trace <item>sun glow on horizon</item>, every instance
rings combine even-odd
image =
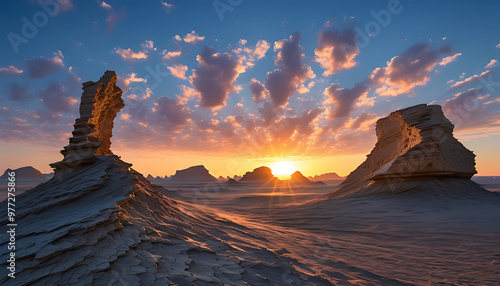
[[[274,175],[281,178],[289,176],[296,171],[296,169],[294,163],[290,161],[277,161],[270,164],[270,167],[272,171],[273,175]]]

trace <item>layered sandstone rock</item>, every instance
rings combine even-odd
[[[444,178],[469,179],[476,173],[475,164],[475,155],[461,144],[453,135],[453,125],[444,115],[440,106],[422,104],[393,112],[388,116],[379,120],[376,126],[377,142],[374,148],[361,165],[347,177],[338,193],[347,193],[359,188],[364,187],[372,183],[389,183],[419,180],[430,180]]]
[[[112,71],[106,71],[99,81],[95,82],[90,81],[83,83],[83,90],[79,111],[81,117],[75,120],[73,135],[69,140],[69,145],[65,147],[61,152],[64,156],[64,160],[49,165],[55,169],[57,175],[61,170],[89,163],[94,162],[97,155],[113,155],[110,149],[113,125],[113,121],[120,109],[124,107],[124,102],[121,97],[122,93],[121,89],[116,86],[117,78],[116,73]]]

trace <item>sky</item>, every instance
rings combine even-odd
[[[115,120],[111,149],[140,172],[157,176],[171,175],[178,169],[204,164],[214,176],[240,175],[257,167],[285,161],[307,176],[331,172],[346,175],[362,163],[376,142],[375,122],[395,110],[423,103],[442,105],[446,116],[455,124],[455,137],[476,154],[478,175],[500,175],[498,144],[500,140],[500,17],[500,3],[496,1],[305,1],[263,1],[233,0],[197,1],[157,0],[148,1],[8,0],[1,2],[0,37],[0,170],[31,165],[45,173],[52,172],[48,164],[63,159],[59,152],[68,142],[78,110],[82,82],[98,80],[106,70],[116,70],[125,105]]]

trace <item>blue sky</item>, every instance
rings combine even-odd
[[[2,1],[0,79],[1,152],[7,159],[0,167],[7,168],[18,162],[29,162],[32,155],[65,146],[77,112],[81,81],[97,81],[106,69],[117,71],[126,106],[116,119],[112,148],[130,154],[142,150],[158,150],[165,153],[165,158],[197,154],[199,161],[214,161],[213,157],[253,158],[312,159],[355,155],[361,158],[374,146],[374,121],[397,109],[421,103],[442,104],[446,115],[456,124],[455,135],[476,152],[479,172],[493,175],[499,158],[494,142],[498,142],[500,93],[497,61],[500,57],[500,38],[497,31],[500,26],[500,4],[494,1],[363,1],[241,1],[95,1],[61,0],[27,1]],[[44,170],[55,156],[41,156],[35,164]],[[339,42],[354,42],[337,58],[331,51],[342,48]],[[25,20],[34,25],[36,30],[24,36]],[[57,15],[50,15],[42,7],[59,7]],[[367,80],[377,69],[381,72],[376,80]],[[20,153],[16,158],[5,149],[14,148]],[[155,173],[144,160],[143,167],[147,172]],[[339,163],[334,167],[349,169],[355,165],[344,167]],[[321,167],[317,172],[335,171]]]

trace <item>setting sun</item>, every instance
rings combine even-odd
[[[278,162],[273,162],[270,167],[272,171],[272,172],[275,176],[282,177],[291,175],[292,173],[296,171],[295,167],[293,162],[289,161],[276,161]]]

